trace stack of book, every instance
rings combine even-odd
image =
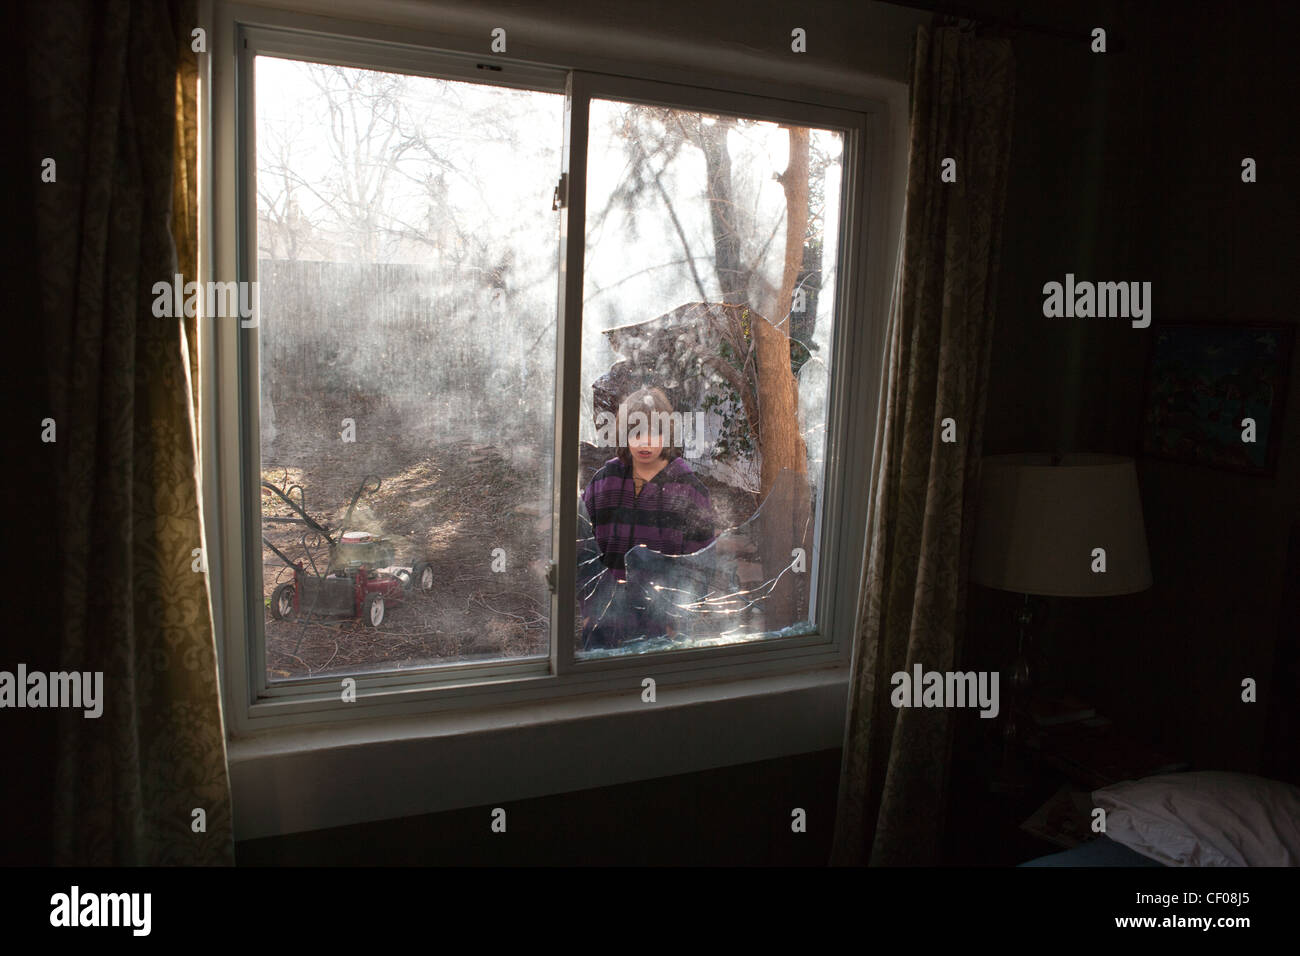
[[[1026,745],[1079,786],[1095,789],[1126,780],[1187,769],[1187,764],[1117,730],[1109,719],[1096,713],[1095,709],[1074,698],[1066,697],[1055,700],[1033,700],[1026,706],[1025,713],[1034,723],[1026,737]]]

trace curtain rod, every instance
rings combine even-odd
[[[1073,41],[1091,43],[1091,32],[1072,31],[1046,25],[1024,21],[1017,12],[1009,17],[989,15],[973,9],[941,0],[884,0],[892,4],[973,21],[978,24],[1052,36]],[[1104,23],[1096,24],[1105,28],[1107,49],[1118,52],[1124,50],[1124,43]]]

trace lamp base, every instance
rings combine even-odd
[[[1021,794],[1031,787],[1034,776],[1027,770],[1022,749],[1022,721],[1013,704],[1003,718],[1004,722],[1001,729],[1001,752],[998,766],[989,780],[989,791],[1008,794]]]
[[[1025,768],[1019,760],[1010,759],[1002,763],[989,780],[988,788],[991,792],[1012,795],[1022,795],[1029,791],[1034,784],[1034,778]]]

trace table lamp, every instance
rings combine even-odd
[[[1025,602],[1018,613],[1019,632],[1016,657],[1009,681],[1013,697],[1003,729],[1005,745],[1018,734],[1013,706],[1027,695],[1031,682],[1027,654],[1031,621],[1029,595],[1095,597],[1135,593],[1151,586],[1152,580],[1134,459],[1110,454],[1064,454],[1020,454],[986,457],[982,461],[970,580],[985,586],[1025,594]]]

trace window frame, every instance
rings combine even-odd
[[[572,640],[552,639],[549,659],[437,665],[437,670],[356,675],[357,702],[339,701],[341,674],[273,686],[265,683],[264,633],[252,620],[262,604],[249,596],[260,591],[260,536],[252,527],[259,515],[256,340],[234,320],[204,321],[201,333],[204,508],[213,606],[227,722],[233,738],[299,727],[345,727],[362,718],[452,714],[541,703],[635,687],[646,677],[677,686],[759,679],[849,665],[866,542],[867,495],[847,491],[868,488],[880,381],[884,318],[879,309],[885,231],[872,222],[872,210],[884,210],[889,168],[882,103],[788,88],[784,97],[744,92],[734,79],[705,86],[674,84],[629,65],[623,75],[467,53],[404,31],[219,2],[215,9],[210,103],[212,141],[201,145],[210,161],[203,232],[208,244],[198,279],[256,281],[256,255],[240,222],[256,224],[256,193],[251,187],[253,107],[249,83],[253,58],[260,53],[480,81],[477,63],[492,62],[490,85],[530,87],[563,74],[572,139],[564,148],[570,195],[561,236],[575,235],[575,224],[585,226],[587,105],[592,98],[622,99],[844,129],[846,143],[836,284],[836,322],[824,482],[818,517],[817,634],[631,657],[576,660]],[[583,243],[562,243],[557,346],[552,548],[557,564],[551,611],[552,635],[573,633],[578,456],[576,403],[579,391]]]

